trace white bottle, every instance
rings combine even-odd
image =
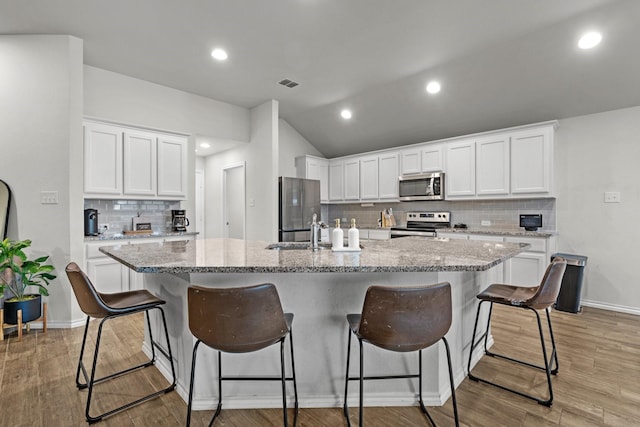
[[[335,228],[333,229],[332,236],[332,249],[342,249],[343,247],[343,240],[344,238],[343,231],[340,226],[340,219],[336,219],[335,222]]]
[[[351,249],[359,249],[359,231],[356,227],[356,222],[354,217],[352,220],[351,218],[351,227],[348,232],[348,247]]]

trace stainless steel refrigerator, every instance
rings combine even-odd
[[[310,237],[310,229],[313,213],[317,214],[317,220],[320,220],[321,207],[320,200],[320,181],[299,178],[279,177],[279,241],[285,242],[300,241],[309,241]]]

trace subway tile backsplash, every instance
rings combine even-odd
[[[482,228],[482,221],[490,221],[490,228],[519,230],[519,214],[543,214],[543,230],[556,231],[556,200],[552,198],[539,199],[495,200],[485,201],[474,200],[466,201],[439,201],[388,203],[376,203],[371,207],[363,207],[361,203],[329,205],[329,223],[333,225],[333,219],[338,218],[355,218],[360,227],[377,227],[380,214],[382,210],[391,208],[398,225],[405,225],[405,213],[409,211],[451,211],[451,224],[464,223],[471,228]]]
[[[176,209],[180,209],[180,201],[138,200],[117,200],[85,199],[84,204],[84,209],[91,208],[98,210],[98,225],[109,224],[109,230],[117,232],[131,230],[133,217],[140,216],[148,218],[153,230],[153,231],[162,232],[172,229],[170,225],[166,225],[171,222],[171,210]]]

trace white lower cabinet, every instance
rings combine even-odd
[[[539,285],[550,261],[550,257],[556,251],[556,240],[555,236],[547,237],[525,237],[477,234],[460,232],[437,232],[438,238],[461,239],[484,241],[515,243],[526,243],[530,245],[527,251],[523,252],[508,260],[504,264],[504,283],[523,286],[535,286]]]
[[[117,261],[111,258],[99,251],[99,247],[134,244],[151,243],[155,242],[159,244],[170,241],[194,241],[194,236],[191,235],[187,236],[177,236],[157,237],[130,239],[125,239],[114,241],[103,241],[89,242],[85,244],[86,256],[86,261],[85,270],[97,291],[104,293],[111,293],[142,289],[142,285],[141,274],[136,273]]]
[[[129,268],[98,251],[100,247],[109,246],[115,246],[121,244],[126,244],[126,241],[115,244],[103,242],[86,243],[86,273],[98,292],[109,293],[120,292],[129,290]]]

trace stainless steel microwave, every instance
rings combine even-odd
[[[440,172],[436,173],[430,173],[415,175],[407,175],[399,177],[399,201],[406,201],[440,200],[444,200],[444,173]]]

